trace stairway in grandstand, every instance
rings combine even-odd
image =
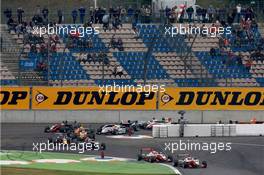
[[[45,85],[46,83],[39,74],[39,73],[35,71],[21,70],[19,66],[20,62],[20,59],[27,59],[27,54],[26,56],[23,52],[23,37],[22,33],[19,37],[13,32],[9,33],[6,25],[1,25],[1,34],[3,38],[3,52],[1,52],[1,66],[4,70],[8,69],[11,73],[6,73],[13,79],[2,79],[1,84],[3,85],[8,84],[17,85],[21,84],[22,85]]]
[[[16,78],[18,75],[19,69],[18,64],[19,66],[19,48],[17,44],[8,37],[9,34],[4,25],[1,25],[1,36],[3,40],[3,48],[1,54],[1,63],[0,61],[1,67],[1,85],[6,85],[4,84],[13,85],[17,84],[17,80]]]
[[[104,32],[102,30],[100,36],[105,44],[108,45],[110,41],[110,39],[114,34],[116,38],[121,38],[124,44],[124,51],[119,51],[115,49],[110,48],[109,51],[112,55],[112,58],[119,62],[120,64],[126,71],[130,76],[130,81],[125,83],[133,84],[137,83],[138,84],[144,84],[144,76],[146,76],[146,84],[173,84],[173,81],[155,58],[153,54],[147,56],[148,48],[143,42],[142,38],[137,38],[137,36],[133,30],[131,24],[125,24],[122,28],[116,32],[112,30]],[[145,67],[148,70],[145,73]]]

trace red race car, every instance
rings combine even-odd
[[[173,161],[173,157],[172,156],[168,156],[165,154],[161,152],[156,151],[152,148],[143,148],[140,151],[139,155],[138,153],[138,161],[139,161],[143,160],[151,163],[156,162],[171,162]]]

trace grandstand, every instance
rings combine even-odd
[[[221,50],[216,49],[217,56],[213,57],[210,54],[210,48],[219,48],[219,37],[205,37],[198,35],[189,38],[185,35],[177,35],[177,37],[169,37],[165,35],[163,23],[136,23],[136,29],[140,35],[135,34],[135,29],[131,23],[125,22],[120,29],[114,30],[104,30],[101,24],[93,24],[93,27],[99,27],[99,35],[85,35],[84,40],[91,39],[93,46],[90,48],[81,48],[77,45],[69,47],[69,36],[64,34],[54,35],[45,35],[43,41],[36,40],[36,50],[32,50],[31,44],[25,42],[26,38],[25,33],[19,34],[12,30],[5,24],[1,24],[1,32],[3,40],[3,49],[1,53],[1,85],[39,85],[62,86],[90,86],[106,84],[127,84],[131,85],[142,84],[164,84],[168,86],[191,87],[213,87],[218,86],[223,87],[227,86],[252,87],[264,86],[264,59],[262,58],[252,60],[250,69],[247,68],[247,64],[252,54],[252,50],[256,49],[264,35],[264,29],[263,24],[259,24],[259,27],[253,31],[254,35],[251,42],[246,42],[239,47],[235,45],[235,38],[234,34],[230,36],[225,35],[221,37],[230,40],[230,45],[226,49],[231,51],[235,55],[242,55],[242,64],[235,62],[226,65],[227,55],[223,54]],[[110,47],[110,41],[113,36],[122,40],[124,49],[121,51],[115,48]],[[55,50],[48,48],[47,54],[41,54],[41,48],[43,43],[48,45],[58,36]],[[45,70],[37,71],[37,66],[43,59],[47,59],[47,64]],[[113,72],[116,66],[121,66],[123,71],[121,76],[114,75]],[[107,63],[98,59],[100,51],[106,55]],[[59,24],[63,27],[70,27],[72,26],[81,27],[83,24]],[[94,61],[88,61],[87,54],[96,54]],[[178,27],[178,23],[171,24],[171,26]],[[207,23],[208,28],[213,24]],[[186,26],[191,25],[186,22]],[[241,34],[245,37],[246,33]]]

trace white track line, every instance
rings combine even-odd
[[[182,175],[179,171],[179,170],[170,165],[162,163],[160,163],[160,164],[169,168],[176,174],[178,175]]]

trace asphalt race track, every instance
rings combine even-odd
[[[231,142],[232,151],[219,151],[212,155],[209,151],[206,151],[176,152],[179,153],[189,153],[194,156],[199,158],[201,160],[206,160],[208,164],[208,168],[204,169],[187,169],[179,168],[179,171],[183,173],[181,174],[192,175],[263,175],[264,169],[263,163],[264,161],[264,137],[216,137],[212,138],[188,138],[180,139],[184,142],[204,142],[208,143],[217,142]],[[44,128],[48,124],[9,124],[5,123],[1,125],[1,149],[6,150],[6,149],[11,150],[32,150],[33,146],[33,143],[42,142],[46,142],[49,136],[49,134],[44,133]],[[153,139],[149,138],[145,139],[114,139],[101,135],[96,137],[97,141],[105,143],[107,147],[105,153],[106,156],[111,156],[129,158],[137,158],[138,151],[142,147],[151,147],[159,149],[165,149],[165,143],[172,142],[179,142],[179,138]],[[151,131],[140,131],[135,134],[151,135]],[[86,125],[96,129],[99,125]],[[98,152],[88,152],[85,154],[98,154]]]

